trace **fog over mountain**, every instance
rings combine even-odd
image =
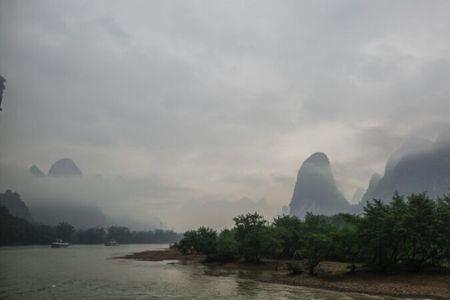
[[[38,177],[44,177],[46,176],[44,172],[37,166],[36,165],[32,165],[29,169],[30,173],[35,176]]]
[[[72,159],[68,158],[63,158],[65,159],[60,159],[55,162],[50,168],[48,176],[59,177],[70,177],[75,176],[82,177],[82,173],[80,169],[75,164]]]
[[[440,162],[447,158],[445,150],[435,150],[430,154],[420,147],[436,149],[436,139],[441,132],[449,132],[450,92],[450,31],[449,1],[273,1],[136,1],[25,1],[0,1],[0,74],[7,79],[0,115],[0,192],[10,189],[18,192],[30,207],[48,200],[98,208],[108,221],[109,216],[146,224],[163,223],[180,230],[202,225],[221,227],[237,213],[250,207],[274,216],[292,199],[299,165],[318,150],[330,157],[335,185],[346,199],[351,200],[358,189],[366,189],[373,173],[383,174],[377,194],[387,196],[395,188],[401,189],[422,180],[427,184],[416,184],[416,189],[445,185],[437,175],[447,175]],[[40,176],[35,167],[30,174],[29,166],[36,165],[46,175],[54,162],[63,157],[71,157],[83,176]],[[419,137],[412,154],[392,155],[387,167],[387,158],[411,136]],[[410,177],[411,182],[401,181],[404,174],[416,174],[423,166],[425,170],[438,169],[430,178]],[[245,196],[254,204],[246,205]]]
[[[433,198],[450,192],[450,140],[445,134],[439,136],[435,142],[427,140],[412,138],[408,140],[396,151],[392,155],[387,162],[384,176],[372,179],[362,201],[364,203],[374,198],[389,202],[396,191],[402,195],[407,195],[413,193],[427,192]]]
[[[302,165],[298,173],[297,180],[290,205],[290,214],[295,215],[302,218],[309,212],[316,214],[332,215],[341,212],[345,212],[349,211],[350,205],[339,190],[335,182],[332,172],[329,159],[324,153],[319,152],[311,155]]]

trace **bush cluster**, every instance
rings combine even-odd
[[[236,260],[257,263],[264,259],[281,259],[303,261],[300,268],[298,262],[289,263],[292,273],[300,273],[304,271],[314,275],[317,265],[324,260],[348,262],[349,272],[355,272],[356,264],[362,264],[374,270],[385,272],[401,267],[413,271],[419,271],[428,265],[433,266],[443,266],[450,262],[450,195],[433,200],[424,193],[407,196],[395,195],[389,204],[374,200],[367,203],[362,214],[339,214],[332,216],[314,215],[310,213],[302,220],[294,216],[280,216],[269,222],[256,212],[234,217],[234,227],[218,232],[210,228],[203,227],[185,232],[183,239],[175,246],[184,253],[200,253],[206,255],[208,260],[223,262]]]

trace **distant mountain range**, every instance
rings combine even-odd
[[[125,226],[133,230],[148,230],[154,228],[163,228],[164,224],[157,218],[150,216],[147,223],[139,222],[127,216],[122,215],[116,216],[106,216],[98,207],[79,204],[71,202],[66,202],[62,199],[59,201],[55,199],[33,199],[27,206],[18,193],[8,190],[4,193],[0,193],[0,206],[6,207],[11,215],[18,218],[23,219],[33,224],[56,225],[61,222],[67,222],[78,228],[82,229],[96,227],[106,227],[114,225],[119,226]]]
[[[55,177],[82,177],[82,172],[72,159],[68,158],[60,159],[53,163],[48,172],[48,176]],[[37,177],[46,177],[45,173],[36,165],[32,165],[29,169],[31,174]]]
[[[386,164],[384,176],[373,174],[365,192],[356,191],[353,201],[357,201],[363,195],[358,204],[352,205],[347,201],[339,190],[334,179],[328,157],[323,153],[314,153],[304,162],[299,170],[290,206],[290,214],[302,217],[308,212],[316,214],[330,215],[340,212],[348,212],[357,213],[361,212],[366,202],[375,198],[389,203],[396,192],[402,195],[425,192],[433,198],[450,192],[450,140],[447,136],[443,135],[434,142],[419,138],[410,138],[389,157]]]
[[[1,204],[7,208],[12,215],[40,224],[55,225],[61,222],[67,222],[78,228],[103,227],[114,225],[126,226],[134,230],[147,230],[150,228],[159,228],[164,225],[159,218],[150,215],[145,222],[138,221],[129,216],[119,214],[117,215],[106,215],[100,208],[85,201],[81,202],[77,201],[76,194],[64,196],[64,192],[56,196],[36,196],[31,193],[27,198],[28,207],[21,199],[18,193],[8,191],[4,194],[0,194]],[[46,179],[59,178],[68,180],[63,184],[70,184],[71,179],[83,178],[82,171],[71,158],[64,158],[56,161],[52,164],[47,174],[34,164],[29,169],[30,175],[36,178],[39,178],[39,182],[44,183]],[[94,177],[97,180],[103,180],[99,174]],[[7,199],[13,199],[6,201],[2,200],[7,193]],[[57,181],[52,184],[59,184]],[[88,182],[92,184],[92,180]]]

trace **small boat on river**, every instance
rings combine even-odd
[[[51,248],[66,248],[70,245],[68,244],[70,243],[64,242],[60,239],[57,240],[51,244]]]

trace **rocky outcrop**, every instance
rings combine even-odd
[[[0,193],[0,205],[1,205],[7,208],[10,214],[14,216],[25,220],[29,222],[33,222],[33,219],[28,208],[25,203],[21,200],[21,198],[19,194],[10,190],[6,190],[6,192],[4,193]]]
[[[76,165],[72,159],[68,158],[64,158],[57,161],[52,165],[49,171],[49,176],[56,177],[79,177],[83,176],[81,171]]]
[[[36,177],[44,177],[46,176],[44,172],[37,166],[36,165],[32,165],[29,170],[32,175]]]
[[[315,214],[331,215],[341,212],[346,212],[350,209],[350,205],[339,190],[335,182],[328,157],[324,153],[318,152],[310,156],[302,165],[298,173],[293,195],[290,205],[290,214],[303,218],[307,212],[311,212]]]

